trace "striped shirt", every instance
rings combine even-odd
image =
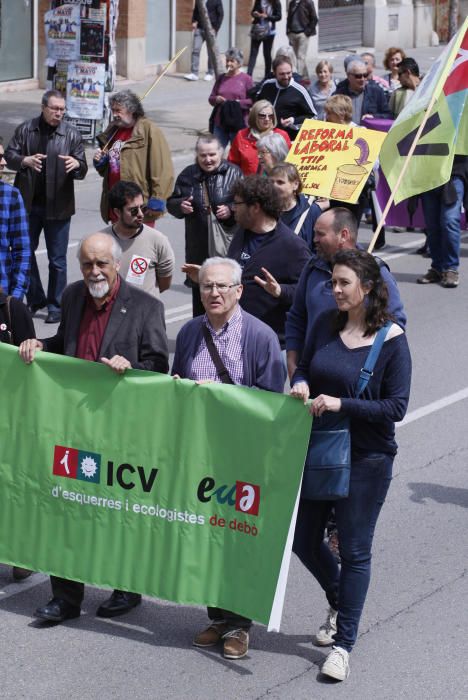
[[[28,289],[29,285],[30,263],[31,254],[30,247],[28,220],[23,201],[19,190],[0,180],[0,285],[5,293],[21,299]]]
[[[242,324],[242,314],[238,305],[236,311],[217,333],[210,323],[206,314],[203,319],[203,323],[208,327],[219,354],[234,383],[243,384],[243,363],[241,342]],[[193,380],[211,380],[215,382],[221,382],[203,337],[193,360],[189,378]]]

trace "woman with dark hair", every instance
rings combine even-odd
[[[0,286],[0,342],[18,346],[25,340],[36,337],[35,330],[31,314],[27,306],[15,297],[7,296]],[[15,566],[12,569],[13,578],[18,581],[26,578],[33,573],[31,570]]]
[[[253,84],[252,78],[241,71],[243,60],[243,52],[236,48],[229,48],[225,55],[226,72],[219,76],[214,85],[208,101],[214,107],[210,120],[210,130],[225,148],[228,143],[233,141],[237,133],[246,123],[249,110],[252,104],[252,100],[248,95],[248,90],[252,88]]]
[[[251,46],[247,73],[252,77],[260,45],[263,44],[263,52],[265,68],[264,76],[267,77],[271,71],[271,57],[273,44],[276,32],[275,27],[275,23],[281,20],[282,14],[281,4],[280,0],[255,0],[251,14],[254,19],[250,30],[251,42]]]
[[[229,162],[234,163],[240,167],[244,175],[257,174],[261,168],[258,157],[257,144],[258,140],[263,136],[273,133],[278,134],[283,137],[288,150],[292,144],[286,131],[277,128],[277,120],[276,113],[272,104],[267,100],[259,100],[251,108],[248,118],[248,127],[239,131],[232,142],[228,157]]]
[[[377,332],[392,320],[388,311],[388,290],[382,279],[379,266],[371,254],[357,249],[340,250],[335,257],[332,276],[333,291],[338,311],[326,312],[316,334],[310,339],[291,382],[291,394],[305,402],[313,396],[310,411],[316,418],[327,412],[340,413],[350,418],[351,458],[349,495],[339,501],[300,500],[293,550],[323,588],[330,606],[326,622],[320,628],[315,639],[316,645],[333,647],[321,669],[322,673],[337,680],[344,680],[349,674],[349,655],[354,645],[370,579],[371,548],[375,527],[391,481],[392,467],[397,448],[394,423],[404,417],[408,404],[411,376],[411,360],[405,333],[396,323],[391,323],[370,379],[363,393],[356,399],[356,385]],[[338,532],[342,571],[324,541],[324,530],[332,506],[335,510]]]

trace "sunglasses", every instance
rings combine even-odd
[[[140,206],[136,206],[132,207],[128,210],[131,216],[137,216],[140,210],[144,215],[148,209],[148,205],[144,204]]]
[[[273,114],[261,113],[259,113],[258,116],[259,118],[264,119],[273,119]]]
[[[363,79],[367,78],[367,73],[365,74],[350,74],[352,75],[356,78],[359,79]]]

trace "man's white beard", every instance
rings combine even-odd
[[[107,295],[109,291],[109,285],[106,279],[102,280],[96,281],[88,281],[88,288],[90,293],[93,298],[101,299]]]

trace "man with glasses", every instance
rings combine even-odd
[[[360,60],[351,60],[347,66],[347,78],[339,83],[336,89],[336,94],[342,94],[351,97],[353,107],[352,120],[355,124],[360,124],[364,118],[392,118],[391,112],[388,106],[388,97],[382,89],[373,81],[367,79],[368,73],[366,64]]]
[[[30,285],[27,297],[29,308],[33,314],[47,306],[48,314],[45,323],[58,323],[61,317],[60,306],[62,294],[67,284],[67,253],[71,215],[75,214],[74,181],[84,179],[87,172],[87,164],[81,137],[78,131],[63,119],[66,108],[64,98],[58,90],[48,90],[42,97],[41,115],[18,126],[5,154],[8,166],[17,173],[14,183],[21,193],[29,219],[29,233],[33,254],[38,247],[40,235],[43,229],[49,262],[49,276],[47,296],[44,291],[40,277],[35,254],[32,255]]]
[[[213,257],[206,259],[199,270],[198,278],[205,315],[196,317],[183,326],[177,337],[172,374],[179,378],[187,378],[200,382],[220,382],[257,388],[282,393],[286,375],[277,338],[274,332],[262,322],[245,311],[238,305],[244,289],[241,283],[242,270],[237,262],[228,258]],[[193,641],[194,646],[205,648],[222,644],[224,657],[230,659],[241,659],[248,653],[249,631],[252,621],[234,612],[214,607],[208,607],[209,626],[197,635]]]
[[[159,297],[159,293],[169,289],[172,279],[175,259],[173,250],[166,236],[159,231],[144,224],[144,217],[147,209],[141,188],[135,183],[122,180],[115,184],[109,193],[109,206],[115,218],[114,224],[102,230],[115,238],[122,249],[122,257],[120,263],[120,274],[127,283],[138,286],[152,296]]]

